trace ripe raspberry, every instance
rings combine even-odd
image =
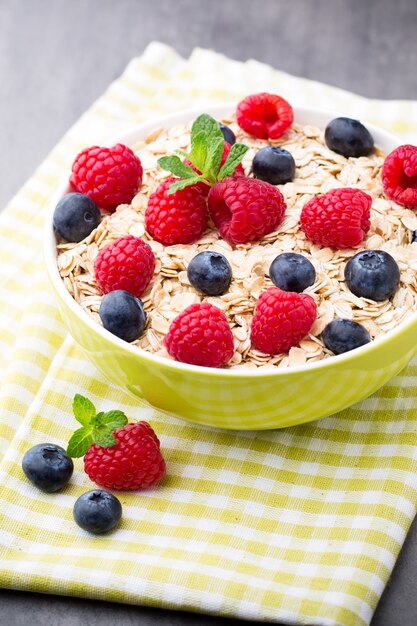
[[[247,133],[252,136],[261,139],[276,139],[280,137],[289,129],[293,122],[293,110],[290,104],[284,99],[278,95],[266,93],[258,93],[246,97],[238,104],[236,113],[238,125]]]
[[[201,237],[207,226],[207,210],[206,201],[195,184],[172,194],[168,194],[169,187],[179,179],[171,177],[160,184],[156,190],[150,196],[145,215],[145,225],[150,236],[164,245],[185,244],[192,243]]]
[[[85,149],[78,154],[74,161],[70,178],[70,184],[79,192],[87,195],[92,198],[101,209],[108,212],[113,212],[119,204],[130,203],[141,184],[143,171],[141,163],[139,159],[130,148],[122,144],[117,144],[109,148],[105,147],[93,146]]]
[[[146,289],[153,275],[155,267],[155,258],[151,248],[147,243],[140,239],[128,234],[102,249],[95,260],[94,268],[96,279],[101,289],[105,294],[115,290],[124,290],[139,298]]]
[[[260,295],[253,318],[251,332],[252,343],[257,350],[272,355],[288,351],[292,347],[298,345],[301,340],[310,330],[316,318],[317,312],[316,304],[312,297],[307,294],[283,291],[275,287],[271,287]]]
[[[404,145],[397,148],[386,157],[382,170],[382,181],[385,194],[390,199],[408,208],[417,208],[417,146],[409,145]]]
[[[142,421],[138,423],[130,423],[123,427],[116,429],[113,434],[118,444],[106,448],[100,446],[95,443],[90,446],[84,457],[84,468],[90,479],[99,485],[109,489],[122,490],[136,490],[150,487],[162,480],[166,471],[166,465],[161,453],[159,440],[151,427],[147,422]]]
[[[231,149],[231,145],[225,141],[224,146],[223,152],[221,160],[220,167],[222,167],[226,161]],[[196,185],[205,198],[209,192],[211,187],[203,182],[196,183]],[[243,176],[245,175],[243,167],[241,163],[239,163],[234,172],[232,177],[239,176]],[[185,163],[195,171],[196,173],[201,174],[201,173],[188,159],[184,159],[184,163]]]
[[[302,227],[307,237],[316,244],[338,248],[349,248],[360,244],[365,238],[370,226],[370,210],[372,202],[372,198],[361,190],[350,188],[338,188],[330,191],[321,196],[313,198],[303,207],[300,218]]]
[[[168,333],[165,338],[165,344],[170,355],[180,362],[210,367],[222,367],[232,358],[234,350],[233,336],[226,317],[222,311],[206,302],[191,305],[173,320]]]
[[[232,245],[257,240],[276,230],[282,219],[286,208],[284,199],[280,191],[274,186],[261,180],[244,177],[227,178],[217,183],[211,188],[208,198],[208,205],[211,216],[222,237]]]

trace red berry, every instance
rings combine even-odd
[[[150,196],[145,215],[146,228],[150,236],[164,245],[185,244],[192,243],[201,237],[207,226],[208,219],[206,201],[196,185],[189,186],[172,194],[168,194],[169,187],[179,179],[171,177],[160,184],[156,190]]]
[[[313,198],[303,207],[300,218],[302,227],[307,237],[316,244],[338,248],[349,248],[360,244],[365,238],[370,226],[370,211],[372,199],[368,194],[360,190],[351,188],[338,188],[330,191],[321,196]]]
[[[173,320],[165,339],[165,343],[169,354],[178,361],[195,365],[211,367],[220,367],[226,364],[233,356],[234,348],[233,335],[225,315],[220,309],[206,302],[191,305]]]
[[[391,152],[386,158],[382,170],[382,181],[385,194],[390,199],[408,208],[417,208],[417,146],[409,145],[402,145]]]
[[[155,269],[155,258],[151,248],[147,243],[140,239],[128,234],[102,249],[95,260],[94,268],[96,280],[104,294],[116,290],[125,290],[137,297],[141,296],[149,285]]]
[[[211,216],[222,237],[232,245],[257,240],[276,230],[282,220],[286,207],[284,199],[280,191],[274,186],[266,182],[256,179],[244,177],[227,178],[217,183],[211,188],[208,198],[208,205]]]
[[[139,159],[130,148],[122,144],[117,144],[109,148],[105,147],[93,146],[85,149],[78,154],[74,161],[70,178],[70,184],[79,192],[87,195],[92,198],[101,209],[108,212],[114,211],[118,205],[131,202],[142,181],[143,168]]]
[[[245,132],[254,137],[261,139],[276,139],[280,137],[289,129],[293,122],[293,110],[290,104],[284,99],[278,95],[267,93],[258,93],[246,97],[237,105],[237,123]]]
[[[301,340],[310,330],[316,318],[317,308],[314,299],[307,294],[283,291],[275,287],[271,287],[260,295],[253,317],[251,332],[252,343],[257,350],[272,355],[288,351],[292,347],[298,345]]]
[[[150,487],[162,480],[166,472],[166,465],[161,453],[159,440],[151,427],[147,422],[142,421],[138,423],[130,423],[123,427],[116,429],[113,434],[117,442],[115,445],[105,448],[95,444],[91,445],[84,457],[84,468],[90,479],[99,485],[109,489],[122,490],[136,490]]]
[[[221,161],[220,167],[223,166],[226,161],[231,149],[231,145],[227,142],[225,142],[222,156]],[[206,197],[209,193],[211,186],[199,181],[196,185],[202,194]],[[245,176],[243,167],[241,163],[239,163],[234,172],[232,176]],[[197,174],[202,174],[188,159],[184,159],[184,163],[191,167]]]

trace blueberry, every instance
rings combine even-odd
[[[223,134],[225,141],[231,145],[235,144],[236,142],[236,138],[234,132],[227,126],[220,123],[220,128]]]
[[[258,151],[254,157],[252,166],[254,177],[265,181],[274,185],[283,184],[293,180],[295,173],[295,161],[291,154],[286,150],[282,148],[273,146],[266,146]]]
[[[87,492],[83,494],[76,500],[73,511],[74,520],[81,528],[94,534],[99,534],[107,532],[114,528],[120,521],[122,514],[122,506],[118,498],[104,490],[96,489]]]
[[[290,291],[299,293],[303,291],[309,286],[314,284],[316,275],[315,268],[309,260],[301,254],[293,253],[282,253],[275,258],[269,269],[269,275],[272,281],[276,286],[285,291]]]
[[[345,268],[345,279],[348,287],[356,296],[363,297],[376,301],[382,301],[389,298],[394,294],[398,287],[400,279],[400,273],[398,265],[391,255],[381,250],[365,250],[356,254],[350,259]]]
[[[80,242],[92,232],[99,224],[101,220],[101,215],[99,209],[93,200],[84,194],[78,193],[68,193],[59,201],[55,209],[53,219],[53,225],[58,234],[67,241],[72,242]]]
[[[374,146],[374,139],[368,130],[362,123],[357,120],[345,117],[340,117],[332,120],[327,126],[325,132],[325,141],[328,147],[335,152],[346,157],[357,157],[369,155]]]
[[[324,328],[322,336],[325,346],[335,354],[341,354],[359,347],[371,341],[368,331],[359,323],[346,319],[336,319],[331,322]]]
[[[146,321],[146,314],[143,308],[143,304],[141,300],[125,290],[114,290],[105,295],[102,300],[99,313],[104,328],[113,334],[127,342],[131,342],[137,339],[142,333],[145,327]]]
[[[226,258],[220,253],[209,251],[203,251],[195,256],[189,264],[187,274],[191,285],[197,290],[207,295],[214,296],[218,296],[222,294],[229,288],[232,276],[232,270],[230,265]]]
[[[411,243],[417,243],[417,230],[415,230],[412,232]]]
[[[22,461],[22,468],[27,478],[37,487],[45,492],[54,492],[65,486],[71,478],[74,468],[72,459],[66,455],[66,451],[62,447],[49,443],[42,443],[30,448],[25,454]]]

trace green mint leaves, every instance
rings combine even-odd
[[[224,139],[219,122],[207,114],[202,114],[193,122],[191,133],[191,150],[190,155],[180,150],[175,152],[188,159],[200,174],[195,171],[177,156],[162,157],[157,161],[161,168],[170,172],[181,179],[171,185],[168,193],[171,194],[190,185],[194,185],[200,181],[211,186],[224,178],[232,175],[249,148],[243,144],[236,143],[232,147],[225,163],[221,167],[221,161],[224,148]]]
[[[242,160],[248,149],[248,147],[243,144],[236,143],[232,147],[227,159],[225,163],[220,170],[218,175],[218,179],[221,180],[233,174],[236,168]]]
[[[177,156],[166,156],[168,157],[163,157],[158,160],[158,163],[162,169],[168,170],[176,176],[183,178],[191,178],[196,176],[196,172],[192,168],[186,164]]]
[[[82,457],[87,451],[90,446],[94,443],[102,447],[109,447],[117,443],[113,434],[114,430],[127,424],[128,420],[125,414],[119,410],[113,410],[106,412],[101,412],[97,413],[93,403],[85,397],[75,394],[73,402],[73,410],[75,418],[82,424],[82,427],[75,431],[68,443],[67,452],[68,456],[73,457]]]

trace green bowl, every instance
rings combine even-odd
[[[56,257],[56,242],[52,224],[53,213],[57,200],[70,189],[65,183],[51,206],[45,229],[45,258],[49,276],[65,323],[74,339],[97,368],[111,381],[132,394],[145,399],[155,406],[195,423],[221,428],[246,430],[278,428],[300,424],[335,413],[370,395],[400,371],[417,352],[417,315],[415,314],[382,337],[358,349],[323,361],[284,370],[270,371],[213,369],[179,363],[153,355],[118,339],[92,320],[72,298],[66,289],[57,270]],[[121,142],[130,145],[145,137],[153,128],[187,122],[203,112],[202,108],[160,118],[138,127],[111,143]],[[336,116],[322,111],[300,108],[294,110],[297,123],[314,125],[323,128]],[[367,124],[377,143],[385,152],[389,152],[400,144],[397,139],[377,127]],[[204,107],[204,111],[217,118],[230,114],[235,104]]]

